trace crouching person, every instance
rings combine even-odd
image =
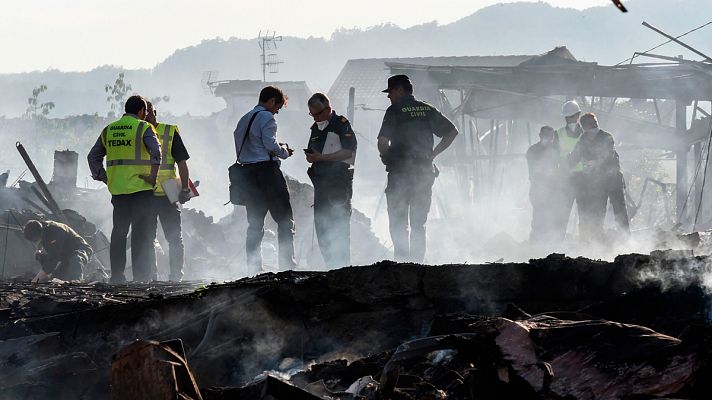
[[[43,269],[33,278],[33,282],[45,281],[54,278],[67,281],[82,279],[84,269],[94,251],[79,234],[66,224],[50,221],[41,222],[36,220],[30,220],[25,224],[23,232],[26,239],[39,245],[35,256]]]

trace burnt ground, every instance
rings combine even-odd
[[[519,388],[519,398],[561,398],[537,388],[526,369],[517,367],[520,352],[512,351],[498,340],[524,326],[550,368],[559,368],[544,386],[554,394],[558,376],[564,376],[572,346],[606,360],[635,349],[638,364],[654,346],[639,350],[635,344],[650,337],[660,338],[667,353],[649,357],[657,372],[683,364],[690,372],[664,389],[686,398],[700,398],[708,389],[699,383],[698,374],[708,373],[710,337],[709,259],[672,252],[658,252],[651,255],[626,255],[609,262],[553,255],[529,263],[427,266],[386,262],[325,272],[283,272],[222,284],[181,283],[124,285],[0,282],[0,399],[106,399],[111,397],[110,376],[112,354],[137,339],[165,340],[182,339],[190,366],[200,387],[241,387],[266,370],[289,374],[299,387],[323,380],[322,390],[343,391],[357,379],[370,374],[377,379],[396,348],[406,341],[437,335],[488,332],[488,347],[469,340],[455,346],[479,360],[497,344],[498,360],[507,360],[500,380]],[[445,394],[454,381],[464,384],[486,372],[468,373],[459,378],[453,377],[441,389]],[[224,390],[206,390],[205,398],[240,398],[238,394],[227,397]],[[488,398],[453,394],[451,398]],[[652,329],[632,328],[620,324],[633,324]],[[616,333],[622,327],[633,336]],[[451,393],[465,393],[460,385]],[[501,378],[508,368],[510,378]],[[606,340],[590,341],[598,335]]]

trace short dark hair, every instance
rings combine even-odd
[[[308,107],[312,107],[316,105],[320,105],[325,108],[331,107],[329,98],[324,94],[319,92],[313,94],[308,101]]]
[[[36,220],[29,220],[24,226],[23,230],[23,234],[26,239],[31,240],[35,240],[40,238],[43,230],[43,226],[41,222]]]
[[[274,98],[276,103],[279,104],[286,103],[287,97],[281,89],[275,86],[266,86],[260,91],[259,100],[260,103],[265,103],[270,100]]]
[[[588,120],[594,121],[594,119],[597,123],[597,118],[595,114],[590,112],[582,115],[579,120],[581,124],[585,124],[583,123]]]
[[[139,95],[131,95],[127,100],[125,104],[125,112],[128,113],[137,115],[141,109],[147,109],[147,104],[145,99]]]
[[[555,132],[555,130],[550,126],[544,126],[540,129],[539,136],[541,138],[542,138],[546,135],[550,135],[553,136]]]

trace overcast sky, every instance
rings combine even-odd
[[[273,0],[265,2],[238,0],[147,0],[143,2],[88,0],[24,0],[5,4],[0,14],[0,52],[3,56],[0,72],[21,72],[54,68],[67,71],[82,71],[108,64],[132,68],[151,68],[178,49],[199,43],[205,39],[238,37],[253,38],[263,29],[276,29],[278,34],[302,37],[327,37],[338,28],[364,28],[388,22],[407,27],[435,20],[444,25],[471,14],[480,8],[493,4],[512,1],[502,0]],[[610,3],[610,0],[547,0],[551,5],[581,9]]]

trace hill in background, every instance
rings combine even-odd
[[[626,3],[631,12],[623,15],[613,6],[591,8],[583,11],[553,7],[545,3],[512,3],[487,7],[450,24],[442,25],[432,22],[404,29],[388,24],[361,30],[342,29],[333,33],[330,39],[285,37],[278,50],[279,56],[285,63],[280,65],[280,73],[270,76],[276,80],[305,80],[312,90],[327,91],[346,61],[353,58],[533,54],[543,53],[558,45],[566,45],[578,59],[613,65],[629,57],[633,51],[645,50],[665,40],[639,24],[645,20],[671,34],[678,35],[706,22],[712,14],[712,3],[708,0],[631,0]],[[136,91],[151,97],[168,95],[172,99],[159,107],[174,114],[206,115],[224,108],[224,103],[200,87],[203,73],[210,70],[219,71],[219,79],[262,79],[257,39],[208,39],[197,45],[177,50],[170,56],[152,69],[126,70],[126,79]],[[121,68],[112,66],[102,66],[88,72],[63,72],[55,70],[0,75],[0,91],[4,94],[0,106],[0,116],[15,117],[23,113],[31,90],[44,82],[49,90],[41,96],[44,101],[55,101],[56,107],[50,115],[55,117],[98,113],[104,116],[108,110],[103,85],[114,81]],[[712,53],[712,27],[708,27],[685,38],[686,42],[708,53]],[[669,55],[691,56],[673,43],[657,51]]]

